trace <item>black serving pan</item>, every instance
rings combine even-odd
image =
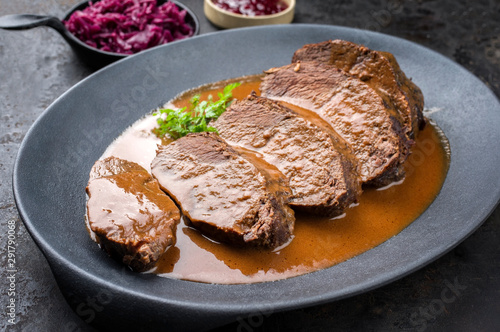
[[[79,58],[91,67],[95,69],[99,69],[115,61],[125,58],[130,55],[105,51],[90,46],[79,39],[65,27],[64,22],[68,20],[74,12],[83,10],[91,4],[101,0],[95,0],[93,1],[83,1],[76,5],[67,12],[62,20],[52,16],[28,14],[20,14],[8,15],[0,17],[0,28],[8,30],[22,30],[45,26],[55,29],[71,47]],[[169,0],[173,3],[181,10],[186,11],[185,22],[193,28],[193,35],[199,34],[200,25],[197,16],[188,7],[181,3],[173,0]],[[158,6],[168,1],[166,0],[157,0]]]
[[[458,65],[434,52],[410,42],[386,35],[341,27],[312,25],[285,25],[231,30],[195,37],[146,51],[117,62],[83,80],[55,101],[38,119],[24,139],[15,164],[13,188],[19,212],[30,233],[46,257],[57,281],[68,302],[82,319],[96,327],[117,330],[204,330],[243,318],[329,302],[371,290],[400,278],[422,267],[449,251],[478,228],[496,206],[500,196],[500,130],[500,104],[491,91],[478,79]],[[90,238],[84,225],[85,203],[85,187],[92,164],[124,129],[152,109],[164,103],[182,91],[202,84],[239,76],[259,73],[268,68],[289,63],[294,50],[305,44],[336,38],[362,43],[371,48],[393,52],[404,71],[423,89],[429,117],[436,121],[449,139],[451,150],[451,163],[447,177],[440,193],[432,204],[419,218],[400,233],[377,247],[336,266],[309,274],[280,281],[242,285],[206,284],[158,277],[154,275],[134,273],[106,256]]]

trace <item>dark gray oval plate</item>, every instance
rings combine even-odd
[[[138,54],[107,67],[79,83],[54,102],[39,118],[25,137],[17,158],[14,171],[14,192],[19,212],[30,233],[47,258],[60,287],[67,300],[81,318],[95,326],[134,329],[141,327],[190,330],[214,327],[251,314],[268,313],[328,302],[361,293],[391,282],[420,268],[447,252],[472,233],[491,213],[500,198],[500,130],[500,103],[482,82],[458,65],[443,56],[408,41],[380,34],[335,26],[301,25],[288,25],[231,30],[192,38]],[[337,38],[362,43],[371,48],[392,52],[405,72],[422,88],[426,101],[426,108],[434,110],[431,116],[444,131],[450,142],[452,152],[450,169],[441,192],[429,208],[414,222],[399,234],[377,247],[343,263],[327,269],[282,281],[243,285],[214,285],[175,280],[131,272],[106,256],[89,237],[84,224],[85,204],[85,189],[90,168],[108,146],[124,129],[146,113],[185,90],[202,84],[243,75],[259,73],[268,68],[289,63],[293,52],[302,45]]]

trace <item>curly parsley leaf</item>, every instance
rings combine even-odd
[[[190,133],[199,132],[217,132],[216,129],[208,125],[210,121],[215,120],[223,113],[230,104],[233,98],[232,91],[242,83],[238,82],[226,85],[222,92],[218,93],[219,100],[214,101],[211,94],[206,101],[200,101],[200,95],[195,95],[190,101],[190,108],[186,111],[186,107],[179,109],[160,109],[152,115],[158,116],[157,121],[158,126],[152,130],[156,136],[161,137],[168,135],[173,139],[177,139]]]

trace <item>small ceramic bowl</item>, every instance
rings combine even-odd
[[[73,49],[79,58],[93,68],[98,69],[130,55],[126,54],[104,51],[88,45],[79,39],[68,30],[63,22],[67,20],[74,12],[88,7],[91,2],[94,3],[101,0],[86,0],[78,4],[68,11],[62,20],[52,16],[26,14],[8,15],[0,17],[0,29],[15,30],[23,30],[43,26],[51,27],[61,34],[61,35]],[[185,22],[193,28],[193,35],[199,34],[200,25],[198,19],[192,10],[185,5],[177,1],[171,0],[180,10],[186,10]],[[157,0],[158,6],[168,1],[166,0]]]
[[[286,24],[292,22],[294,15],[296,0],[283,0],[289,7],[283,11],[276,14],[256,16],[249,16],[233,13],[220,8],[213,3],[212,0],[204,0],[204,12],[207,19],[215,25],[221,28],[235,28],[251,26],[278,24]]]

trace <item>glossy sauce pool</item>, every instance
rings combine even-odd
[[[449,151],[444,137],[436,126],[430,123],[420,132],[412,149],[412,153],[405,165],[407,175],[404,180],[381,189],[365,188],[356,205],[349,208],[344,215],[331,219],[311,215],[297,214],[293,240],[287,245],[272,251],[252,248],[237,248],[215,242],[203,236],[195,229],[181,222],[177,228],[177,244],[168,249],[158,263],[154,273],[166,277],[212,283],[248,283],[268,281],[287,278],[330,267],[371,249],[396,235],[424,212],[438,194],[446,176],[449,162]],[[139,163],[149,170],[149,165],[155,154],[157,144],[169,144],[155,137],[151,132],[156,123],[154,117],[148,116],[137,122],[123,133],[106,151],[103,158],[111,155]],[[202,98],[212,93],[214,98],[227,81],[184,94],[173,104],[177,107],[182,107],[188,104],[191,96],[202,91]],[[253,90],[258,92],[260,77],[243,79],[244,83],[233,91],[234,98],[241,99],[245,97]]]

